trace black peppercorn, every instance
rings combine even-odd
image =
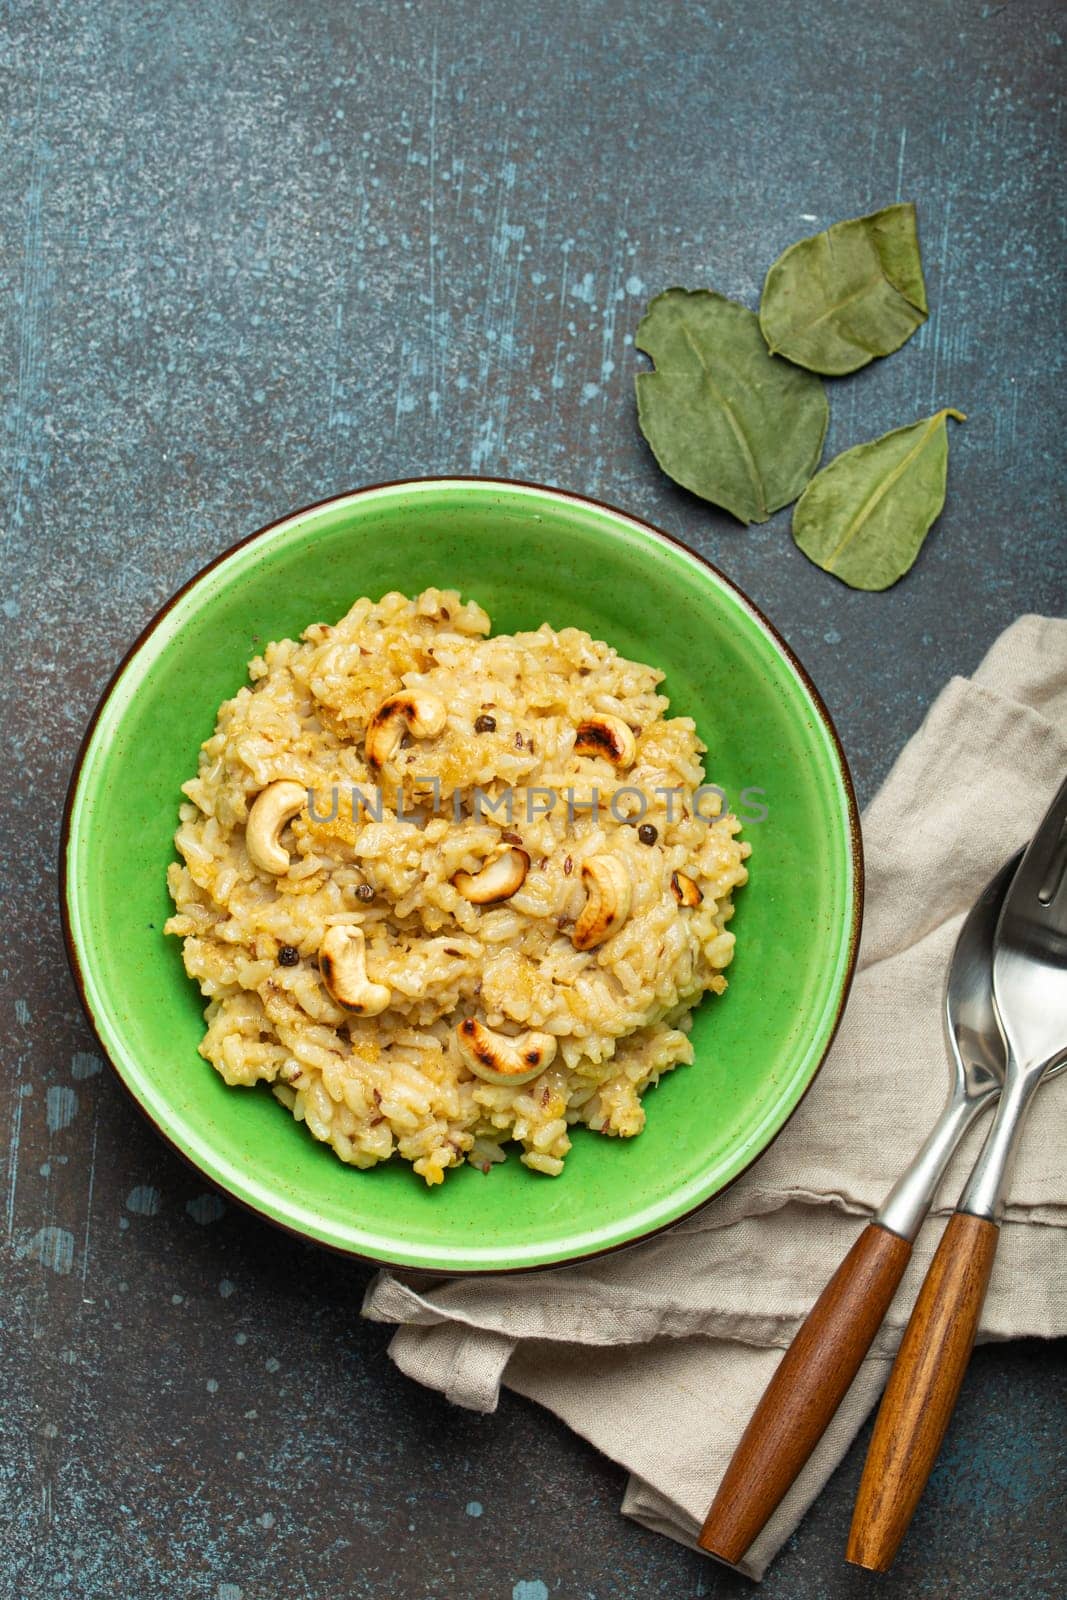
[[[638,837],[640,841],[647,846],[653,845],[656,841],[658,837],[658,831],[656,827],[649,823],[642,823],[638,829]]]
[[[374,888],[368,883],[361,883],[355,890],[356,896],[360,901],[367,902],[371,901],[374,897]]]
[[[291,967],[297,965],[300,959],[299,952],[296,947],[287,944],[281,946],[278,953],[278,960],[280,964],[287,967]]]
[[[497,726],[495,718],[490,715],[483,714],[478,716],[474,724],[474,729],[476,733],[490,733],[495,731]]]

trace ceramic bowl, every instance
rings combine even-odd
[[[856,804],[845,759],[825,708],[793,653],[752,603],[703,560],[633,516],[572,494],[515,482],[453,478],[388,484],[345,495],[287,516],[227,551],[168,602],[122,663],[93,718],[71,782],[64,841],[63,902],[72,966],[94,1029],[121,1079],[158,1130],[214,1185],[269,1220],[333,1248],[382,1263],[446,1273],[512,1270],[573,1261],[648,1237],[704,1205],[758,1158],[791,1115],[819,1069],[842,1012],[854,964],[863,893]],[[245,663],[269,641],[342,616],[356,597],[430,586],[455,587],[487,608],[496,631],[574,625],[665,671],[672,711],[692,716],[708,748],[707,773],[747,822],[751,880],[737,895],[737,949],[725,997],[706,1000],[694,1017],[695,1065],[677,1069],[646,1095],[647,1127],[635,1140],[607,1139],[579,1127],[563,1174],[553,1180],[525,1169],[514,1154],[487,1175],[466,1165],[431,1191],[399,1160],[365,1173],[343,1165],[263,1089],[229,1089],[196,1051],[203,1029],[201,996],[182,968],[179,942],[161,934],[170,906],[165,884],[182,782],[195,772],[198,747],[213,728],[217,707],[246,681]]]

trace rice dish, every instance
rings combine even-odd
[[[627,1139],[644,1127],[643,1092],[673,1067],[691,1062],[690,1012],[706,994],[722,995],[733,950],[733,891],[746,881],[749,847],[703,774],[703,747],[690,718],[670,716],[657,668],[628,660],[574,627],[492,636],[486,611],[454,592],[429,589],[416,598],[358,599],[343,620],[270,645],[249,664],[250,683],[223,705],[184,794],[168,886],[176,908],[165,929],[182,940],[184,965],[207,1001],[201,1053],[231,1086],[266,1084],[293,1116],[348,1164],[367,1169],[398,1154],[431,1186],[464,1161],[488,1170],[514,1141],[527,1168],[553,1177],[562,1171],[574,1123]]]

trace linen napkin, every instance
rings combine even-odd
[[[442,1281],[423,1288],[381,1272],[368,1288],[363,1314],[400,1325],[389,1352],[402,1371],[465,1407],[493,1411],[502,1383],[546,1406],[631,1473],[621,1510],[636,1520],[691,1547],[731,1454],[777,1362],[815,1298],[912,1155],[939,1110],[949,1080],[940,1006],[947,965],[964,915],[994,870],[1030,836],[1067,770],[1067,621],[1025,615],[999,638],[971,679],[952,678],[899,758],[864,818],[868,902],[857,976],[837,1041],[810,1092],[775,1144],[735,1185],[691,1219],[643,1245],[577,1267],[518,1276]],[[1067,1074],[1043,1087],[1023,1136],[979,1338],[1067,1334],[1067,1181]],[[758,1579],[835,1468],[880,1393],[924,1272],[989,1124],[982,1118],[959,1151],[883,1328],[837,1416],[785,1500],[739,1567]]]

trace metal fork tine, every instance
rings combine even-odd
[[[1065,779],[1025,853],[1016,880],[1021,898],[1016,900],[1016,908],[1025,902],[1027,919],[1061,937],[1067,937],[1067,779]]]
[[[1052,904],[1063,887],[1067,871],[1067,820],[1065,820],[1051,858],[1047,865],[1045,874],[1038,892],[1038,901],[1044,905]]]

